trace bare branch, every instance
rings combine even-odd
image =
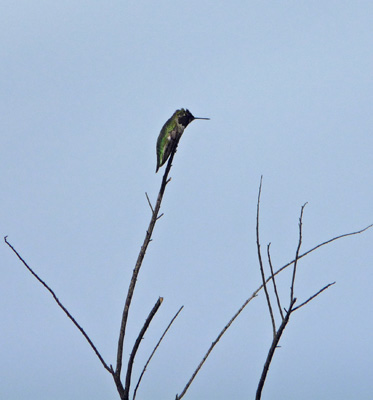
[[[171,154],[164,173],[156,204],[147,231],[134,268],[123,311],[122,316],[119,338],[118,337],[117,358],[115,373],[116,378],[115,380],[121,397],[123,394],[118,386],[120,380],[122,365],[124,340],[125,334],[129,311],[137,279],[146,251],[151,239],[152,234],[159,212],[165,189],[168,182],[168,176],[178,143],[177,142],[174,149]]]
[[[196,369],[180,395],[176,395],[176,400],[180,400],[185,394],[193,381],[205,362],[215,346],[231,325],[234,321],[249,303],[250,301],[254,299],[263,288],[263,284],[256,289],[253,293],[242,305],[234,315],[228,323],[218,335],[216,339],[212,343],[209,348],[202,360]],[[304,253],[298,256],[298,260],[302,258],[321,247],[339,239],[359,234],[364,232],[371,228],[373,224],[372,224],[358,231],[340,235],[326,241],[312,248]],[[279,269],[273,274],[269,278],[265,279],[267,284],[272,278],[280,273],[295,262],[294,259]],[[280,325],[278,332],[281,328]]]
[[[334,283],[330,283],[321,289],[307,300],[298,306],[293,309],[293,311],[295,311],[300,308],[302,307],[318,296],[320,294],[331,286],[335,284],[337,282],[332,282]]]
[[[46,288],[53,297],[57,304],[64,312],[67,316],[79,330],[88,342],[106,370],[112,373],[112,369],[106,364],[96,347],[91,340],[84,330],[70,313],[59,300],[54,292],[31,268],[16,250],[8,241],[6,235],[4,238],[5,243],[9,246],[23,264],[36,279]]]
[[[276,326],[272,308],[270,299],[268,291],[266,285],[266,281],[264,269],[262,260],[260,247],[259,230],[259,222],[260,200],[263,176],[261,176],[259,188],[257,204],[256,227],[256,238],[258,257],[263,285],[264,290],[271,319],[273,331],[273,337],[275,337],[276,333]]]
[[[292,299],[289,309],[285,316],[285,317],[280,326],[273,340],[265,363],[263,369],[261,377],[258,386],[256,394],[256,400],[261,400],[261,395],[264,385],[269,368],[270,365],[273,358],[274,354],[284,330],[286,326],[289,321],[290,316],[293,310],[292,308],[296,300],[297,299]]]
[[[139,386],[146,369],[150,362],[154,354],[158,348],[161,342],[165,336],[167,332],[183,308],[185,306],[181,306],[180,308],[172,319],[154,348],[145,365],[142,371],[134,391],[133,400],[135,400],[137,392]]]
[[[297,248],[296,253],[293,270],[291,286],[290,291],[290,303],[293,301],[294,297],[294,287],[296,272],[297,265],[299,257],[299,254],[302,242],[302,222],[304,209],[307,204],[306,202],[301,208],[301,211],[299,219],[299,239]]]
[[[153,318],[158,310],[160,306],[163,301],[163,297],[159,297],[148,316],[136,340],[129,358],[127,369],[125,385],[124,394],[125,398],[128,398],[129,396],[130,385],[131,381],[132,369],[135,357],[141,341]]]
[[[273,284],[278,307],[282,320],[284,319],[284,314],[283,316],[282,308],[280,300],[277,289],[277,286],[275,280],[273,268],[270,253],[270,247],[271,243],[269,243],[267,247],[267,252],[268,260],[271,272],[271,276]]]

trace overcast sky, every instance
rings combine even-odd
[[[270,241],[275,268],[294,258],[298,237],[298,220],[301,205],[308,201],[303,220],[303,251],[339,234],[355,231],[373,223],[373,108],[373,3],[369,1],[130,1],[0,1],[0,103],[1,112],[0,179],[0,231],[47,283],[86,330],[108,364],[114,364],[121,315],[129,281],[150,217],[145,191],[154,205],[164,168],[156,175],[155,143],[161,127],[177,108],[189,108],[194,115],[212,119],[192,122],[181,139],[162,207],[163,216],[158,222],[140,274],[129,318],[124,354],[126,361],[140,328],[159,295],[165,299],[142,343],[134,367],[134,383],[161,333],[181,305],[186,306],[148,367],[136,399],[167,400],[180,393],[207,349],[238,308],[260,284],[255,238],[255,215],[259,181],[262,174],[261,237],[263,250]],[[325,246],[300,262],[295,291],[299,303],[333,280],[338,283],[293,315],[272,363],[262,399],[357,399],[372,399],[373,230]],[[0,289],[0,399],[11,400],[119,399],[114,383],[84,338],[4,243],[0,247],[1,272]],[[247,307],[218,344],[184,399],[202,400],[253,399],[271,340],[272,330],[263,292]],[[278,281],[285,307],[288,303],[290,274],[285,272]]]

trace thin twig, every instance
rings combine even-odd
[[[84,330],[70,313],[59,300],[54,292],[32,269],[26,262],[12,245],[8,241],[6,235],[4,238],[5,243],[9,246],[23,264],[29,271],[51,294],[58,305],[79,330],[88,342],[106,370],[112,373],[112,371],[103,359],[96,347],[91,340]]]
[[[298,259],[299,260],[314,251],[321,247],[339,239],[350,236],[356,235],[364,232],[372,227],[373,227],[373,224],[371,224],[366,227],[358,231],[340,235],[321,243],[312,248],[299,256]],[[277,270],[274,275],[275,276],[291,265],[295,262],[295,259],[294,259]],[[268,278],[266,282],[268,282],[271,278],[272,277]]]
[[[297,265],[299,257],[299,254],[302,242],[302,222],[304,209],[307,204],[306,202],[301,208],[301,211],[299,219],[299,237],[294,264],[292,278],[290,292],[290,302],[291,304],[294,298],[294,287],[296,272]]]
[[[295,311],[302,307],[308,303],[320,294],[331,286],[335,284],[337,282],[332,282],[334,283],[330,283],[321,289],[316,293],[309,298],[309,299],[302,303],[298,306],[293,309],[293,311]]]
[[[165,330],[154,348],[145,365],[138,380],[137,384],[134,391],[133,400],[135,400],[137,392],[139,386],[146,369],[150,362],[154,354],[155,353],[166,334],[169,329],[183,308],[185,306],[181,306],[180,308],[174,316]]]
[[[129,311],[137,279],[145,254],[150,241],[155,224],[157,219],[164,193],[168,180],[168,175],[170,170],[177,146],[177,142],[175,147],[169,158],[162,181],[156,204],[147,231],[134,268],[127,295],[122,315],[122,317],[119,338],[118,337],[117,358],[115,373],[115,380],[121,399],[124,394],[121,388],[119,386],[122,366],[123,350],[124,340]]]
[[[261,288],[253,293],[251,297],[247,299],[222,330],[214,341],[213,341],[208,350],[194,372],[184,388],[180,394],[181,395],[176,395],[176,400],[180,400],[186,393],[191,384],[214,348],[221,338],[225,333],[234,321],[239,315],[251,300],[257,296],[257,294]]]
[[[282,320],[284,319],[284,314],[283,316],[282,308],[280,300],[277,289],[277,287],[274,275],[273,267],[270,254],[270,247],[271,243],[269,243],[267,247],[267,252],[268,260],[271,272],[271,276],[273,284],[278,307]]]
[[[154,214],[154,210],[151,203],[149,198],[147,192],[145,192],[147,200],[152,212],[152,214]]]
[[[135,357],[141,341],[153,318],[158,310],[160,306],[163,301],[163,297],[159,297],[148,316],[136,340],[129,358],[127,369],[125,385],[124,394],[126,399],[129,397],[129,393],[131,380],[132,370]]]
[[[261,274],[264,289],[268,307],[271,319],[273,332],[273,337],[275,337],[276,333],[276,326],[273,312],[271,302],[268,291],[266,285],[266,281],[264,269],[261,254],[259,234],[259,220],[260,202],[262,183],[263,176],[261,176],[259,188],[257,204],[256,227],[256,236],[257,250],[259,263]]]

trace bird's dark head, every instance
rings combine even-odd
[[[181,110],[177,110],[176,114],[177,112],[178,123],[184,127],[184,128],[188,126],[189,123],[196,119],[202,119],[209,120],[209,118],[204,118],[194,117],[191,112],[187,109],[179,109]]]

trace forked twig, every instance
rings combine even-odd
[[[249,303],[249,302],[255,298],[263,287],[271,280],[275,279],[274,277],[293,264],[302,258],[323,246],[339,239],[355,235],[362,233],[371,228],[373,223],[365,228],[354,232],[340,235],[321,243],[302,254],[296,253],[296,258],[280,268],[275,272],[273,272],[273,267],[270,260],[271,272],[271,276],[266,279],[265,280],[242,305],[230,320],[221,331],[211,345],[184,388],[181,393],[176,395],[176,400],[180,400],[186,393],[192,383],[214,348],[231,325]],[[278,344],[278,342],[290,316],[290,314],[285,322],[287,314],[284,317],[281,309],[282,323],[276,333],[274,340],[274,347],[272,350],[273,354],[277,345],[275,341],[276,339]],[[297,309],[310,301],[333,284],[329,284],[306,301],[296,308]],[[295,298],[294,301],[290,303],[290,310],[294,311],[293,307],[295,302]]]
[[[246,300],[218,335],[217,338],[213,341],[202,360],[197,367],[192,376],[184,388],[180,395],[176,395],[176,400],[180,400],[184,396],[198,373],[209,356],[213,349],[234,321],[240,314],[250,302],[250,301],[254,299],[263,288],[263,284],[256,289],[250,297]],[[321,243],[302,254],[298,258],[298,260],[302,258],[323,246],[333,242],[339,239],[355,235],[360,234],[371,228],[373,224],[363,228],[363,229],[345,234],[340,235]],[[266,279],[266,284],[274,277],[293,264],[295,260],[294,259],[280,268],[271,276]]]
[[[302,242],[302,229],[303,217],[304,209],[307,203],[306,203],[301,207],[301,211],[299,219],[299,236],[297,248],[295,258],[290,288],[290,303],[287,311],[281,325],[279,329],[275,334],[268,354],[263,369],[259,383],[257,389],[256,396],[256,400],[260,400],[262,392],[268,372],[271,363],[276,349],[285,328],[289,321],[291,313],[298,309],[309,302],[316,297],[325,290],[333,284],[327,285],[312,296],[298,307],[294,308],[294,306],[296,299],[294,296],[294,289],[297,266],[299,258],[299,254]],[[272,266],[271,269],[272,273],[272,277],[273,283],[274,281],[274,276]],[[276,284],[274,283],[274,288],[277,293]],[[279,303],[279,297],[278,299],[278,305]]]
[[[182,391],[180,395],[176,395],[176,400],[180,400],[186,393],[193,381],[205,362],[212,351],[221,338],[236,319],[249,303],[250,301],[254,299],[263,288],[263,284],[256,289],[250,297],[246,300],[218,335],[216,339],[213,341],[202,360],[197,367],[192,376]],[[321,243],[300,255],[299,254],[298,260],[302,258],[323,246],[333,242],[339,239],[355,235],[360,234],[371,228],[373,224],[363,228],[363,229],[345,234],[340,235]],[[296,261],[294,259],[280,268],[273,274],[268,278],[266,280],[266,284],[273,279],[271,278],[277,275],[290,266]]]
[[[276,334],[275,338],[273,340],[265,363],[263,369],[261,377],[258,386],[256,394],[256,400],[261,400],[261,395],[271,362],[273,358],[274,354],[284,330],[286,326],[289,321],[290,315],[301,307],[305,305],[331,286],[335,284],[334,282],[327,285],[312,296],[306,301],[300,305],[294,308],[295,301],[296,303],[296,298],[292,299],[290,303],[289,309],[287,311],[284,319]]]

